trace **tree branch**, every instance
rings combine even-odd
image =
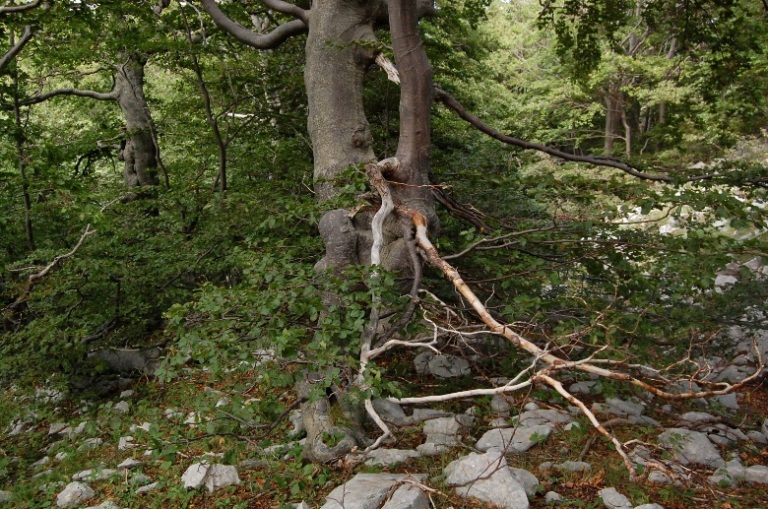
[[[435,87],[435,100],[441,102],[450,109],[457,113],[461,118],[485,134],[503,143],[520,147],[526,149],[536,150],[569,161],[586,163],[618,169],[632,176],[646,180],[662,182],[675,182],[680,181],[685,182],[711,179],[714,175],[710,174],[695,176],[679,179],[664,175],[652,175],[641,171],[621,161],[615,159],[596,156],[583,156],[569,153],[544,145],[526,141],[510,136],[501,133],[483,123],[480,119],[467,111],[458,101],[445,91]]]
[[[26,106],[43,102],[54,97],[63,95],[70,96],[84,97],[93,99],[106,101],[111,100],[117,100],[119,93],[118,89],[114,89],[109,92],[105,93],[88,90],[67,88],[63,89],[59,89],[30,97],[20,102],[19,105]]]
[[[0,7],[0,15],[17,13],[27,11],[36,8],[42,4],[42,0],[35,0],[35,1],[25,4],[8,6]]]
[[[272,10],[293,16],[302,21],[305,25],[309,25],[309,12],[294,4],[281,0],[262,0],[263,3]]]
[[[291,37],[307,31],[307,22],[300,17],[297,19],[280,25],[267,34],[260,35],[244,27],[227,16],[218,6],[214,0],[200,0],[203,8],[211,17],[216,25],[221,29],[227,32],[241,42],[257,49],[274,49]],[[265,5],[273,4],[282,8],[292,5],[280,0],[266,0]],[[308,17],[307,12],[302,10],[304,19]],[[275,7],[279,12],[285,12]],[[295,5],[295,9],[301,9]]]
[[[31,27],[28,25],[24,27],[22,35],[15,45],[6,52],[0,60],[0,71],[2,71],[15,57],[31,39],[33,35]]]

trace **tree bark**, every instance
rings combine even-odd
[[[115,77],[115,88],[118,94],[117,99],[126,121],[127,138],[122,153],[125,165],[123,177],[125,185],[129,187],[148,186],[155,186],[159,183],[158,174],[158,148],[156,144],[150,111],[144,93],[144,68],[147,60],[140,55],[132,54],[122,57],[123,63],[117,66]]]

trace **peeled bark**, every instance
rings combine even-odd
[[[123,177],[125,185],[129,187],[148,186],[155,186],[159,184],[158,173],[158,149],[155,139],[150,111],[144,93],[144,67],[147,61],[142,56],[132,55],[124,59],[124,63],[117,66],[115,77],[115,89],[118,95],[117,99],[126,121],[127,138],[121,154],[125,164]]]

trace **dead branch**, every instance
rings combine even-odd
[[[87,237],[97,232],[91,228],[89,223],[75,246],[68,252],[64,254],[56,256],[49,264],[40,271],[29,276],[24,290],[20,296],[12,303],[7,306],[4,311],[15,309],[28,299],[35,285],[47,275],[54,268],[62,261],[73,256],[80,248]]]

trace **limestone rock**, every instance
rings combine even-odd
[[[85,509],[120,509],[118,505],[114,502],[110,500],[102,503],[97,506],[92,506]]]
[[[401,406],[396,403],[383,399],[374,399],[372,402],[374,408],[381,418],[387,423],[397,426],[405,426],[411,424],[412,420],[406,415]]]
[[[745,469],[745,480],[748,482],[762,484],[768,484],[768,467],[761,465],[755,465],[749,467]]]
[[[366,458],[365,464],[369,466],[390,466],[405,462],[411,459],[417,458],[421,456],[419,453],[413,450],[388,449],[384,448],[379,448],[371,451],[366,454],[367,460]]]
[[[446,354],[433,357],[428,364],[428,368],[430,373],[439,378],[453,378],[471,374],[469,363],[466,359],[451,355]]]
[[[105,480],[119,473],[117,470],[111,469],[88,469],[75,474],[71,477],[73,481],[87,481],[92,482]]]
[[[117,465],[117,468],[124,469],[132,469],[143,465],[144,463],[145,462],[131,458],[129,458]]]
[[[635,507],[635,509],[664,509],[664,507],[658,504],[654,503],[651,503],[647,504],[643,504]]]
[[[472,497],[495,504],[505,509],[528,509],[529,503],[524,487],[517,481],[510,471],[503,453],[497,450],[492,450],[484,454],[473,453],[457,460],[448,465],[444,471],[447,486],[456,486],[456,491],[460,496]]]
[[[154,482],[152,483],[141,487],[137,489],[135,493],[137,494],[141,494],[149,492],[155,490],[158,486],[158,482]]]
[[[0,504],[6,504],[11,502],[12,500],[12,496],[11,492],[2,490],[0,490]]]
[[[95,496],[95,492],[86,484],[79,482],[72,482],[67,485],[62,492],[57,495],[56,505],[59,507],[74,507],[79,505],[83,502]]]
[[[525,452],[537,443],[542,441],[548,437],[553,430],[553,424],[538,424],[531,426],[519,426],[514,428],[498,429],[492,429],[486,432],[478,441],[476,445],[477,449],[481,451],[487,451],[491,449],[505,450],[510,453],[518,453]]]
[[[389,500],[381,509],[430,509],[430,503],[428,498],[422,490],[413,485],[405,484],[397,489]]]
[[[558,493],[553,491],[550,491],[545,494],[544,498],[545,502],[549,505],[555,505],[563,503],[566,499]]]
[[[538,479],[533,474],[527,470],[513,467],[509,467],[510,472],[513,476],[523,487],[529,498],[536,494],[539,483]]]
[[[676,459],[685,465],[692,464],[700,465],[712,468],[716,468],[724,465],[724,461],[715,447],[708,439],[706,435],[702,433],[682,428],[671,428],[662,433],[659,438],[661,444],[671,449]]]
[[[192,464],[182,476],[182,481],[185,488],[190,489],[197,489],[204,486],[211,492],[223,487],[231,485],[237,485],[241,483],[235,466],[216,464],[210,465],[204,462]]]
[[[125,414],[129,412],[130,410],[130,406],[128,402],[124,401],[120,401],[120,402],[116,404],[113,406],[113,410],[120,413]]]
[[[612,487],[602,489],[598,493],[599,497],[601,498],[606,508],[611,509],[633,509],[633,506],[627,497],[620,493]]]
[[[397,482],[406,479],[409,475],[401,474],[375,474],[366,473],[355,475],[351,480],[335,488],[328,496],[322,509],[378,509],[393,485]]]

